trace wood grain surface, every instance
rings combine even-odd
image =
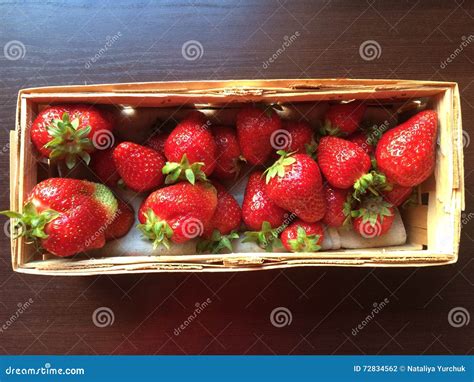
[[[11,272],[8,236],[0,234],[0,354],[473,354],[473,323],[465,324],[474,311],[473,281],[474,199],[473,151],[469,136],[474,134],[474,31],[474,2],[464,1],[206,1],[56,1],[0,1],[0,145],[1,209],[8,209],[8,133],[14,126],[17,90],[34,86],[168,80],[258,78],[389,78],[456,81],[460,85],[465,135],[466,203],[459,261],[455,265],[427,268],[312,268],[247,273],[134,275],[68,278],[28,276]],[[375,302],[389,301],[378,313],[372,313]],[[204,308],[196,310],[196,305],[207,301]]]

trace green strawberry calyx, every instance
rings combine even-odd
[[[212,234],[210,239],[201,240],[197,245],[197,253],[213,253],[215,254],[225,252],[233,251],[232,245],[232,241],[240,237],[238,233],[235,231],[223,236],[219,230],[215,229]]]
[[[160,219],[150,208],[145,213],[145,217],[146,221],[142,224],[138,224],[137,227],[142,233],[144,237],[153,242],[153,249],[157,248],[161,245],[168,249],[170,248],[170,240],[173,235],[173,230],[169,224],[164,220]]]
[[[257,243],[260,247],[264,249],[268,252],[272,252],[274,247],[281,247],[282,245],[281,241],[279,237],[281,230],[280,228],[273,229],[270,223],[264,220],[260,231],[248,231],[244,232],[244,238],[241,242],[253,242]]]
[[[264,173],[266,177],[266,183],[268,184],[272,178],[276,177],[276,176],[280,177],[284,177],[286,169],[286,167],[291,165],[296,162],[296,159],[292,156],[295,152],[289,153],[283,150],[278,150],[277,153],[280,157],[273,165],[266,169]]]
[[[202,170],[204,163],[202,162],[195,162],[191,164],[187,157],[184,153],[180,162],[167,162],[163,168],[161,172],[165,175],[167,175],[165,179],[165,184],[171,184],[175,183],[180,180],[186,180],[195,185],[196,180],[203,181],[207,181],[207,178],[205,174]]]
[[[297,228],[297,235],[296,239],[291,239],[287,241],[293,253],[294,252],[315,252],[320,250],[321,246],[318,244],[321,236],[317,234],[312,234],[308,235],[306,231],[303,227],[299,226]]]
[[[387,179],[385,175],[375,170],[373,170],[368,173],[363,175],[355,182],[354,187],[354,191],[352,195],[355,200],[359,201],[361,200],[361,196],[367,193],[369,190],[373,195],[378,196],[380,195],[378,191],[386,186]]]
[[[344,136],[348,134],[341,133],[340,128],[332,124],[332,122],[328,119],[326,119],[324,123],[319,130],[320,135],[325,136],[337,136],[335,137]]]
[[[378,219],[382,224],[385,217],[393,216],[393,205],[382,198],[384,197],[369,197],[363,201],[362,206],[357,210],[351,211],[351,218],[362,218],[362,224],[369,223],[372,227],[376,226]]]
[[[62,114],[62,119],[53,119],[50,125],[46,127],[47,132],[52,138],[49,142],[44,145],[44,148],[51,150],[49,157],[52,160],[64,159],[67,167],[71,170],[76,164],[78,156],[88,165],[90,161],[90,156],[88,152],[93,150],[94,146],[92,142],[88,137],[91,131],[91,127],[87,126],[79,128],[79,119],[77,118],[71,121],[67,112]]]
[[[13,219],[13,228],[11,236],[14,239],[24,236],[27,240],[28,244],[38,239],[46,239],[48,236],[45,232],[46,225],[58,217],[59,217],[60,213],[52,209],[48,209],[38,212],[36,208],[32,202],[27,202],[23,208],[23,212],[21,213],[9,210],[5,211],[0,211],[1,214]]]

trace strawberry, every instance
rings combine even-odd
[[[324,238],[324,229],[321,223],[317,222],[313,223],[308,223],[300,220],[296,220],[283,230],[281,234],[281,240],[284,247],[291,252],[315,252],[321,249],[321,245]]]
[[[121,238],[127,234],[132,226],[135,220],[134,211],[131,205],[117,198],[118,204],[117,210],[114,215],[112,220],[105,230],[105,240],[111,240]]]
[[[113,159],[118,172],[124,183],[128,188],[138,192],[146,192],[160,187],[163,183],[164,175],[163,177],[162,170],[165,165],[165,159],[161,154],[150,148],[131,142],[122,142],[113,150]]]
[[[49,178],[36,185],[31,192],[23,208],[23,212],[3,211],[2,214],[18,220],[16,227],[22,228],[18,236],[25,236],[27,240],[38,242],[47,251],[57,256],[64,257],[73,255],[91,249],[102,247],[105,243],[104,231],[108,223],[113,217],[117,209],[117,201],[110,190],[104,185],[81,180],[65,178]]]
[[[353,222],[353,227],[355,231],[365,238],[371,238],[385,234],[391,227],[394,219],[395,218],[394,207],[391,203],[384,201],[382,197],[368,197],[363,200],[359,209],[352,212]]]
[[[353,134],[347,138],[347,140],[358,145],[360,147],[369,155],[373,153],[374,149],[374,147],[371,142],[370,138],[368,136],[365,132],[360,131]]]
[[[388,180],[401,186],[408,187],[412,187],[421,183],[431,175],[434,169],[435,163],[435,152],[437,136],[437,113],[432,110],[426,110],[417,114],[402,124],[384,133],[377,146],[376,151],[376,160],[379,169],[386,174]]]
[[[260,246],[269,250],[272,248],[272,244],[278,239],[279,232],[277,230],[285,221],[288,217],[288,213],[283,209],[279,207],[271,201],[267,194],[263,177],[263,172],[259,171],[255,171],[249,177],[244,196],[242,207],[242,218],[247,228],[253,231],[244,232],[246,237],[244,241],[256,241]]]
[[[266,170],[266,190],[269,198],[277,205],[295,214],[301,219],[307,222],[315,222],[322,219],[325,213],[326,207],[321,174],[317,164],[308,154],[288,154],[282,150],[278,150],[280,157],[271,167]]]
[[[202,236],[205,240],[201,241],[198,245],[198,251],[203,252],[218,253],[225,249],[232,251],[231,239],[232,240],[240,237],[236,231],[240,228],[242,217],[241,208],[233,196],[219,183],[213,182],[214,185],[217,191],[217,207],[211,221],[204,231]]]
[[[198,112],[194,112],[178,124],[174,130],[170,133],[165,143],[165,155],[168,161],[167,165],[164,169],[164,174],[168,175],[166,181],[167,184],[172,183],[180,179],[186,179],[192,183],[197,179],[203,180],[214,171],[216,164],[216,144],[213,136],[210,130],[209,123],[202,114]],[[192,177],[191,173],[195,174]]]
[[[382,191],[383,196],[386,200],[392,204],[397,207],[404,203],[404,202],[408,200],[413,193],[413,187],[405,187],[394,184],[389,186]]]
[[[271,135],[281,129],[281,122],[280,118],[274,110],[269,107],[265,110],[259,107],[253,106],[248,106],[240,110],[237,116],[237,121],[236,126],[238,139],[243,155],[248,162],[253,165],[262,165],[268,160],[275,149],[272,145]]]
[[[91,157],[90,168],[98,178],[103,183],[110,187],[116,187],[120,179],[120,176],[118,172],[113,159],[113,155],[114,147],[106,149],[97,151],[92,153]]]
[[[165,187],[155,191],[149,195],[139,208],[138,217],[140,223],[138,227],[143,233],[145,237],[153,241],[154,249],[159,245],[163,245],[168,249],[170,245],[170,241],[177,243],[182,243],[202,235],[204,231],[208,229],[215,212],[217,205],[217,191],[210,183],[204,182],[198,182],[193,185],[187,182],[182,182]]]
[[[168,133],[158,133],[153,135],[143,144],[147,147],[151,148],[156,151],[163,155],[164,155],[164,149],[165,143],[168,137]]]
[[[350,213],[350,207],[348,198],[350,194],[348,189],[338,189],[331,186],[327,184],[324,185],[326,204],[326,212],[322,220],[322,222],[328,226],[333,227],[341,227],[345,222]]]
[[[331,105],[326,113],[325,119],[325,123],[322,129],[323,133],[330,135],[347,136],[355,132],[359,126],[367,106],[359,102],[350,102],[350,103]]]
[[[304,121],[297,122],[291,121],[284,121],[281,132],[273,134],[272,138],[272,143],[275,148],[283,150],[287,152],[310,153],[314,145],[313,136],[313,131],[310,125]],[[276,155],[277,159],[278,155]]]
[[[223,126],[214,126],[212,130],[216,144],[216,166],[213,175],[218,178],[223,180],[230,179],[234,179],[238,176],[240,171],[241,151],[237,138],[235,130],[229,127]]]
[[[42,156],[55,160],[65,160],[68,168],[73,168],[79,157],[87,164],[90,162],[90,153],[96,150],[104,148],[104,144],[114,143],[112,134],[113,126],[108,114],[91,105],[61,105],[49,107],[40,112],[33,122],[30,133],[31,139]]]

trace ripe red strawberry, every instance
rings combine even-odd
[[[193,183],[195,178],[204,179],[212,173],[216,165],[216,144],[208,123],[205,118],[201,113],[195,112],[178,124],[174,130],[170,133],[165,143],[165,155],[170,164],[164,169],[164,173],[169,175],[166,180],[167,184],[174,182],[179,179],[186,179]],[[189,178],[192,171],[194,174],[194,178]]]
[[[364,150],[368,155],[372,154],[374,150],[374,146],[372,144],[370,139],[366,133],[361,131],[360,131],[353,134],[347,138],[350,142],[352,142],[356,144]]]
[[[154,248],[161,244],[168,248],[170,244],[170,240],[175,243],[182,243],[202,235],[209,225],[214,215],[217,205],[217,190],[208,182],[203,183],[199,182],[193,185],[187,182],[181,182],[176,184],[159,189],[150,194],[140,207],[138,214],[138,218],[141,224],[138,227],[148,239],[152,240]]]
[[[395,216],[393,204],[384,201],[382,197],[367,197],[362,202],[359,210],[352,211],[353,223],[353,227],[355,231],[365,238],[373,238],[385,234],[391,227]]]
[[[212,130],[216,144],[216,166],[213,175],[220,179],[235,179],[238,175],[240,171],[241,151],[237,138],[235,130],[229,127],[223,126],[214,126]]]
[[[233,196],[219,183],[213,182],[217,192],[217,207],[209,225],[205,228],[202,236],[205,240],[201,241],[198,245],[198,251],[202,252],[219,253],[225,249],[232,251],[232,246],[231,241],[240,237],[236,231],[240,228],[242,217],[241,208]]]
[[[37,241],[47,251],[57,256],[66,257],[91,249],[102,247],[105,243],[104,231],[108,223],[113,217],[117,209],[117,201],[110,190],[104,185],[81,180],[65,178],[49,178],[34,187],[25,204],[22,213],[11,211],[5,211],[1,213],[18,220],[17,226],[21,228],[18,236],[24,236],[31,241]]]
[[[378,144],[376,150],[376,160],[379,169],[386,174],[387,178],[390,182],[398,184],[405,187],[412,187],[421,183],[431,175],[434,169],[435,163],[435,152],[437,136],[437,113],[432,110],[426,110],[417,114],[402,124],[388,131],[383,135]]]
[[[395,185],[391,185],[386,189],[382,191],[383,197],[390,203],[397,207],[399,206],[409,199],[413,192],[413,187],[405,187],[394,184]]]
[[[304,121],[297,122],[293,121],[284,121],[281,132],[273,135],[272,141],[274,148],[283,150],[287,152],[308,153],[314,144],[313,139],[313,131],[310,125]]]
[[[111,240],[121,238],[127,234],[132,226],[135,220],[134,211],[131,205],[119,199],[118,200],[118,205],[116,213],[114,215],[112,220],[107,227],[105,231],[105,240]]]
[[[115,149],[113,153],[113,159],[118,172],[125,185],[131,189],[138,192],[146,192],[157,188],[163,184],[164,177],[162,171],[165,164],[165,159],[161,154],[150,148],[131,142],[121,142]]]
[[[88,165],[90,158],[89,154],[97,148],[105,148],[104,144],[111,146],[113,142],[113,136],[112,134],[113,126],[108,114],[91,105],[80,105],[63,105],[48,107],[38,114],[32,125],[30,135],[33,142],[42,156],[55,160],[65,160],[68,168],[72,168],[76,163],[79,157]]]
[[[291,252],[315,252],[321,249],[321,245],[324,239],[324,229],[321,223],[317,222],[313,223],[308,223],[300,220],[296,220],[281,232],[281,240],[284,247]]]
[[[120,176],[118,172],[113,159],[113,155],[114,147],[103,150],[98,150],[91,155],[91,161],[89,166],[93,173],[97,176],[99,180],[105,184],[110,187],[116,187],[120,179]]]
[[[347,136],[355,132],[360,124],[366,109],[366,105],[359,102],[350,102],[350,103],[331,105],[326,114],[325,124],[323,128],[323,132],[330,135]]]
[[[147,140],[144,144],[145,146],[153,149],[163,155],[164,155],[164,149],[165,143],[168,137],[168,133],[158,133],[156,134],[155,134],[149,138]]]
[[[326,204],[326,212],[322,220],[322,222],[328,226],[333,227],[341,227],[345,222],[347,218],[350,214],[350,207],[348,199],[349,193],[349,189],[338,189],[331,186],[327,184],[324,185]]]
[[[266,190],[269,198],[277,205],[295,214],[302,220],[309,222],[315,222],[322,219],[325,213],[326,206],[321,174],[317,164],[308,154],[288,154],[284,151],[278,151],[281,157],[272,166],[266,170]]]
[[[253,165],[259,165],[263,164],[268,160],[275,149],[272,145],[271,137],[277,130],[281,129],[281,120],[275,111],[269,107],[265,110],[259,107],[253,106],[248,106],[240,110],[237,116],[237,122],[236,126],[238,139],[243,155],[248,162]]]

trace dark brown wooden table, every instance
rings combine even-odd
[[[399,269],[313,268],[248,273],[133,275],[93,277],[34,277],[11,272],[8,238],[0,234],[0,328],[0,353],[11,354],[456,354],[471,354],[473,350],[473,323],[456,328],[448,322],[448,313],[455,308],[474,316],[473,261],[474,221],[473,217],[474,180],[473,169],[474,152],[467,139],[465,151],[466,183],[466,215],[458,264],[449,266]],[[467,1],[238,1],[179,1],[167,2],[81,1],[59,1],[0,2],[0,143],[1,209],[8,208],[8,133],[14,126],[17,91],[22,88],[48,85],[169,80],[313,77],[390,78],[457,81],[460,85],[466,138],[474,134],[474,35],[474,3]],[[288,309],[293,317],[290,324],[280,328],[273,326],[270,318],[271,312],[280,306]],[[114,324],[102,328],[95,325],[92,318],[96,309],[106,307],[114,313]],[[390,301],[356,336],[351,331],[371,312],[374,302]],[[175,331],[195,309],[195,304],[208,300],[212,302],[177,336]],[[182,46],[192,40],[197,41],[197,56],[183,57]],[[374,56],[360,54],[359,48],[369,40],[376,52]],[[266,62],[286,41],[291,41],[272,63]],[[30,300],[34,302],[14,319],[18,306]]]

